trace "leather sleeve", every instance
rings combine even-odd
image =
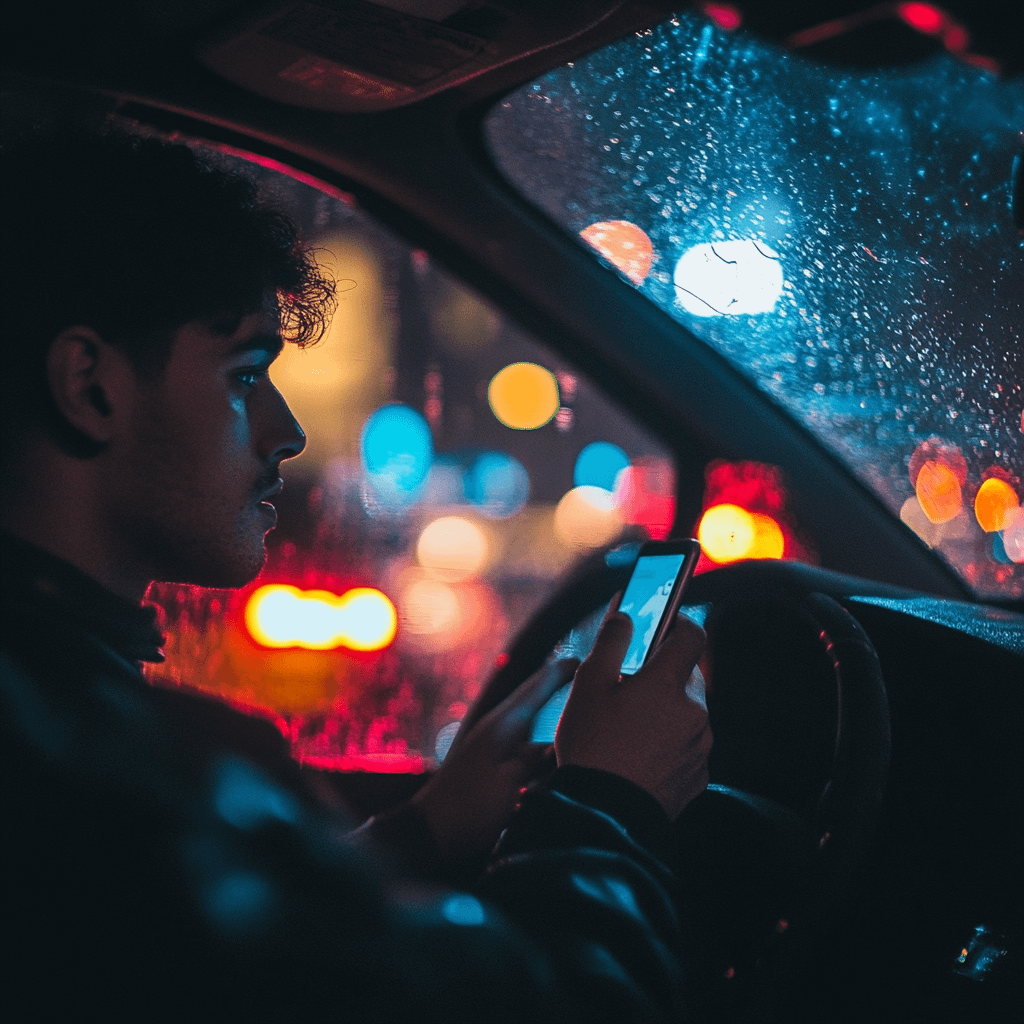
[[[657,854],[667,842],[669,820],[655,800],[632,783],[608,773],[582,768],[566,768],[556,771],[546,786],[527,791],[481,877],[458,894],[450,892],[440,900],[474,900],[481,927],[477,940],[511,942],[521,963],[518,996],[534,1002],[533,1020],[677,1021],[687,1018],[680,923],[673,898],[674,878]],[[382,846],[399,861],[401,873],[446,884],[465,879],[466,867],[445,865],[434,849],[429,830],[412,805],[407,805],[371,821],[357,836],[357,845]],[[465,954],[475,965],[467,971],[478,988],[491,984],[479,970],[479,949]],[[444,950],[457,928],[434,935]]]

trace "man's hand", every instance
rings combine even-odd
[[[467,731],[460,731],[436,774],[413,798],[435,836],[442,855],[454,861],[467,860],[490,851],[505,826],[524,786],[538,776],[550,758],[550,745],[529,742],[532,724],[538,712],[555,692],[573,677],[578,661],[568,660],[549,663],[515,690]]]
[[[694,670],[706,640],[702,629],[681,616],[663,643],[636,675],[621,678],[619,670],[632,636],[632,620],[617,611],[617,603],[606,617],[592,651],[579,668],[555,738],[555,749],[559,765],[573,764],[613,772],[641,786],[659,801],[670,817],[675,818],[691,800],[706,789],[708,782],[707,763],[712,741],[704,696],[703,678]]]

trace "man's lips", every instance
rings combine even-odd
[[[277,478],[274,483],[267,488],[260,499],[259,503],[261,510],[271,518],[276,525],[277,519],[277,510],[270,500],[278,495],[281,491],[283,487],[283,479]]]
[[[280,477],[276,477],[272,484],[269,484],[263,492],[259,500],[263,503],[270,503],[270,500],[279,494],[283,488],[283,481]]]

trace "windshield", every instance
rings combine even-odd
[[[1024,421],[1024,249],[1010,211],[1010,172],[1024,129],[1024,82],[1005,82],[945,55],[919,65],[870,73],[823,67],[695,16],[680,16],[544,76],[505,99],[487,117],[486,134],[495,161],[518,189],[693,334],[725,355],[810,429],[924,541],[947,559],[979,595],[1010,598],[1024,595],[1024,514],[1020,509]]]

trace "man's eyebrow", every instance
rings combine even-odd
[[[227,355],[232,356],[254,351],[263,351],[275,358],[282,351],[284,343],[279,334],[272,332],[258,334],[240,341],[229,350]]]

